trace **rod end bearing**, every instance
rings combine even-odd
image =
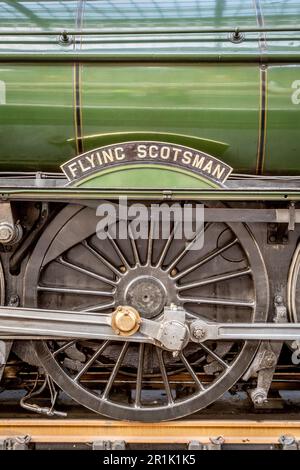
[[[121,336],[130,336],[137,332],[140,326],[141,320],[140,316],[137,310],[130,306],[118,306],[112,314],[111,326],[115,333]]]

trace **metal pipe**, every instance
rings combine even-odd
[[[16,189],[15,188],[0,188],[2,200],[28,201],[35,200],[53,202],[53,201],[86,204],[90,201],[94,201],[99,198],[116,200],[122,195],[126,195],[128,199],[143,200],[151,200],[155,198],[173,201],[180,200],[184,197],[197,201],[209,200],[224,201],[239,200],[267,201],[265,200],[280,201],[300,201],[300,190],[291,190],[287,191],[279,190],[259,190],[248,190],[228,189],[230,190],[204,189],[195,190],[187,189],[179,189],[171,190],[167,192],[163,190],[145,188],[137,189],[129,189],[117,188],[113,189],[75,188],[58,189],[54,187],[50,189],[38,188],[34,189],[20,188]]]
[[[146,37],[139,37],[138,44],[153,43],[173,43],[180,42],[181,44],[186,43],[204,42],[205,43],[221,43],[227,40],[231,42],[228,37],[204,36],[201,37],[196,35],[191,36],[171,35],[173,36],[165,35],[161,36],[157,35],[153,37],[144,36]],[[98,37],[94,39],[92,38],[87,39],[85,43],[86,46],[92,45],[123,44],[136,44],[137,38],[133,36],[129,36],[120,38],[116,34],[112,37]],[[12,39],[9,42],[6,38],[2,37],[0,44],[6,46],[11,44],[15,45],[19,44],[23,45],[36,45],[38,40],[34,38],[24,40],[24,38]],[[297,36],[276,36],[268,37],[268,42],[291,41],[300,40],[300,37],[298,33]],[[38,44],[44,45],[53,45],[57,44],[56,38],[47,38],[39,40]],[[258,36],[252,36],[243,38],[243,43],[258,42]],[[79,38],[70,43],[82,44],[80,38]]]
[[[7,62],[16,61],[25,62],[117,62],[134,62],[138,61],[151,62],[180,62],[184,63],[193,62],[245,62],[249,63],[266,62],[273,63],[278,62],[283,63],[296,63],[300,62],[300,52],[280,54],[282,53],[270,53],[266,54],[254,53],[234,53],[230,54],[222,53],[178,53],[155,53],[151,52],[147,53],[143,52],[139,53],[124,53],[120,52],[112,53],[103,53],[105,52],[94,53],[78,51],[76,52],[63,50],[57,53],[49,52],[28,53],[24,52],[10,53],[5,52],[0,54],[0,62]]]
[[[226,33],[248,33],[287,32],[300,31],[300,26],[282,25],[284,26],[272,27],[221,27],[217,28],[197,27],[190,27],[182,28],[178,27],[156,28],[121,28],[87,29],[78,30],[76,29],[65,30],[51,29],[53,30],[21,29],[0,29],[0,36],[25,36],[34,35],[38,36],[55,35],[61,36],[100,35],[116,35],[131,34],[135,35],[150,34],[176,34],[197,33],[201,34]]]

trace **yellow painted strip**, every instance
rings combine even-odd
[[[78,443],[91,442],[97,440],[124,440],[129,443],[187,443],[192,440],[198,440],[204,443],[209,443],[211,439],[222,436],[226,444],[255,444],[259,443],[270,444],[277,444],[281,435],[291,435],[300,441],[300,421],[278,421],[228,420],[221,421],[195,420],[186,420],[162,423],[154,423],[126,422],[98,419],[81,420],[77,419],[58,420],[36,419],[1,419],[0,424],[0,438],[26,435],[30,436],[32,442],[53,442]]]

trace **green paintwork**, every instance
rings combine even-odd
[[[5,101],[0,99],[0,170],[21,171],[47,170],[58,171],[58,163],[73,155],[75,151],[75,143],[68,140],[74,136],[73,99],[73,69],[72,65],[53,66],[39,65],[30,66],[21,64],[15,65],[0,64],[0,79],[5,85]]]
[[[221,157],[237,171],[255,172],[259,119],[259,71],[255,65],[241,66],[191,65],[129,65],[117,66],[84,64],[82,68],[81,78],[82,102],[82,134],[88,138],[83,140],[85,150],[97,147],[105,138],[105,144],[126,141],[129,135],[138,139],[142,135],[150,140],[159,132],[164,137],[170,133],[166,141],[194,147]],[[1,130],[0,163],[0,170],[37,170],[58,171],[60,164],[76,155],[72,85],[73,71],[71,66],[11,64],[0,69],[0,79],[6,83],[6,104],[0,105],[0,120],[5,123]],[[87,137],[95,134],[107,134],[99,139]]]
[[[166,188],[171,187],[175,189],[180,189],[189,188],[193,189],[200,188],[204,189],[211,188],[217,188],[218,186],[212,182],[204,178],[195,175],[190,172],[180,169],[168,168],[167,165],[147,165],[147,171],[143,164],[126,167],[121,167],[102,171],[97,174],[79,181],[71,186],[87,188],[110,188],[114,187],[118,188],[149,188],[158,189],[162,187]]]
[[[268,70],[267,113],[267,140],[264,164],[264,172],[268,174],[287,174],[295,174],[300,172],[300,65],[284,66],[270,66]]]
[[[219,142],[214,140],[200,138],[181,134],[157,132],[136,132],[125,132],[107,133],[86,135],[82,138],[83,146],[86,151],[103,146],[121,142],[121,141],[125,142],[137,140],[142,141],[142,140],[157,141],[178,144],[200,150],[218,156],[223,155],[229,145],[223,142]]]
[[[16,1],[0,1],[0,28],[30,28],[45,32],[45,36],[0,36],[0,171],[59,171],[60,164],[78,154],[78,146],[74,114],[74,64],[65,62],[69,53],[78,58],[81,53],[94,55],[94,63],[83,62],[80,68],[81,114],[82,143],[84,151],[103,145],[137,139],[155,139],[190,146],[220,157],[237,172],[252,173],[256,171],[260,124],[260,62],[276,53],[286,63],[270,64],[267,69],[267,123],[263,171],[273,174],[299,174],[300,141],[298,137],[300,121],[300,104],[292,104],[293,83],[300,81],[300,67],[287,58],[300,53],[300,32],[275,32],[266,34],[267,49],[263,49],[260,33],[246,33],[246,40],[239,44],[232,43],[225,32],[205,33],[171,34],[167,28],[204,27],[216,28],[258,27],[254,0],[213,0],[206,2],[179,0],[151,1],[137,0],[107,1],[84,1],[84,11],[81,24],[77,16],[79,1],[45,1],[38,2]],[[299,26],[300,1],[259,0],[266,27]],[[56,36],[47,35],[47,31],[55,29],[59,31],[81,28],[111,28],[115,34],[88,36],[77,36],[76,44],[62,45]],[[165,34],[135,35],[136,28],[159,28],[165,28]],[[201,63],[208,54],[217,61],[244,58],[244,62],[232,63]],[[54,58],[59,55],[59,62],[34,63],[25,61],[27,57],[43,59],[48,56]],[[24,57],[24,62],[1,62],[1,57],[15,54]],[[115,174],[114,185],[126,185],[124,177],[120,180]],[[106,55],[115,56],[111,63],[103,61]],[[176,55],[189,59],[188,63],[177,61]],[[172,61],[155,62],[159,58],[173,57]],[[117,35],[121,28],[128,28],[128,34]],[[176,186],[178,174],[173,173],[172,185]],[[250,57],[258,58],[259,62],[247,63]],[[131,55],[135,56],[135,62],[125,59]]]
[[[83,135],[96,134],[100,132],[132,132],[136,131],[169,132],[224,142],[229,146],[221,157],[236,170],[245,171],[254,171],[256,166],[257,137],[259,121],[258,113],[259,99],[259,73],[256,66],[242,66],[190,65],[129,65],[101,66],[86,64],[82,67],[82,103]],[[93,148],[87,140],[84,144],[84,151]]]

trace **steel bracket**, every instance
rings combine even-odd
[[[283,342],[275,341],[263,341],[260,346],[254,360],[242,379],[247,380],[251,377],[257,377],[257,386],[250,393],[250,397],[254,404],[260,406],[268,402],[268,395],[272,382],[276,366],[282,347]],[[275,313],[274,320],[275,323],[281,322],[279,323],[287,322],[287,309],[283,303],[283,299],[281,295],[276,295],[274,302]]]
[[[29,450],[29,445],[31,438],[32,437],[25,435],[27,436],[18,436],[10,438],[2,439],[0,441],[0,450]]]
[[[289,234],[288,229],[289,225],[285,223],[270,223],[268,224],[267,225],[267,240],[268,244],[275,245],[285,245],[289,243]]]
[[[20,241],[21,237],[22,237],[23,231],[19,221],[15,221],[13,213],[11,206],[11,203],[3,200],[0,204],[0,243],[4,245],[13,245]]]
[[[280,448],[283,450],[300,450],[300,441],[297,441],[294,436],[290,435],[282,435],[281,437],[280,435],[279,442]]]
[[[6,340],[1,340],[0,343],[0,381],[1,381],[5,366],[11,349],[13,342],[14,341]]]
[[[289,216],[288,231],[294,231],[295,229],[296,219],[296,215],[295,202],[292,201],[289,206]]]
[[[210,438],[210,442],[206,444],[199,442],[201,441],[194,440],[190,441],[187,446],[188,451],[189,450],[222,450],[222,446],[225,442],[224,437],[220,436],[216,438]]]
[[[92,450],[125,450],[126,448],[126,442],[123,440],[109,441],[102,440],[98,440],[100,441],[94,441],[92,444]]]

